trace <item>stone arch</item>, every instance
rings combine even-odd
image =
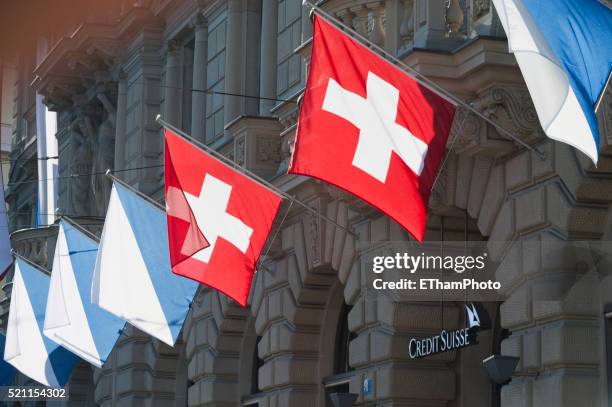
[[[605,369],[602,365],[602,322],[603,302],[611,299],[603,290],[612,284],[608,279],[587,278],[561,262],[558,254],[568,239],[590,241],[603,238],[610,226],[611,181],[610,128],[612,107],[601,112],[601,147],[599,164],[595,168],[583,155],[567,145],[544,139],[534,143],[546,156],[544,160],[528,150],[502,152],[497,155],[488,154],[481,138],[462,136],[441,177],[443,187],[434,192],[435,209],[449,207],[465,208],[476,221],[479,231],[489,239],[488,247],[493,258],[501,261],[497,274],[504,287],[507,298],[500,308],[501,325],[512,333],[502,344],[501,353],[521,357],[515,378],[502,389],[502,405],[540,405],[545,401],[558,405],[572,405],[572,388],[579,385],[589,389],[590,400],[580,402],[595,405],[605,402]],[[564,368],[577,362],[575,355],[578,348],[590,350],[580,362],[584,367],[583,376]],[[539,381],[554,381],[560,391],[552,396],[537,393]],[[572,338],[572,346],[563,341],[569,334]],[[472,134],[481,134],[482,129],[471,128]]]
[[[324,396],[322,380],[328,366],[329,346],[325,351],[328,355],[322,355],[321,347],[326,328],[336,323],[334,314],[345,296],[344,287],[353,266],[355,254],[355,240],[346,230],[305,211],[297,210],[289,214],[281,228],[278,247],[265,263],[266,271],[258,274],[254,284],[251,309],[255,317],[255,331],[261,338],[258,355],[265,362],[259,370],[261,402],[279,405],[304,406],[324,406]],[[350,212],[346,201],[333,198],[320,188],[314,199],[306,200],[311,207],[348,229]]]
[[[183,329],[183,337],[186,345],[185,349],[188,367],[188,378],[191,384],[188,390],[189,406],[235,406],[240,404],[241,393],[240,386],[242,362],[240,356],[250,356],[242,354],[243,344],[248,326],[249,312],[247,308],[243,308],[215,290],[201,286],[192,305],[191,311]]]
[[[66,388],[68,402],[84,406],[95,406],[94,397],[95,388],[93,374],[93,367],[88,363],[82,360],[79,360],[73,370]]]
[[[103,367],[94,370],[93,380],[95,384],[95,405],[132,405],[137,404],[161,406],[174,406],[177,367],[179,363],[180,350],[169,346],[128,324]]]
[[[335,344],[335,340],[338,334],[339,326],[339,321],[342,316],[343,306],[346,304],[344,296],[344,286],[337,280],[329,289],[327,304],[321,323],[321,330],[320,343],[319,347],[320,351],[319,375],[322,379],[334,373]]]

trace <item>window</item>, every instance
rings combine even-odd
[[[257,336],[253,353],[252,371],[251,382],[251,394],[259,393],[259,385],[258,374],[259,370],[264,364],[264,360],[259,357],[258,346],[261,341],[262,337],[261,336]]]
[[[301,22],[302,8],[300,0],[278,0],[277,65],[277,96],[280,98],[285,98],[290,96],[300,90],[303,85],[303,61],[299,54],[294,53],[293,51],[301,45]]]
[[[349,344],[357,336],[350,331],[348,324],[348,317],[351,307],[344,302],[340,313],[336,330],[336,340],[334,348],[334,362],[333,375],[325,378],[323,383],[325,388],[326,402],[326,406],[333,406],[330,398],[330,394],[335,393],[349,393],[349,383],[354,369],[349,366]]]
[[[225,55],[226,33],[226,18],[224,14],[210,21],[208,32],[207,71],[207,77],[206,84],[207,88],[206,105],[206,141],[211,142],[219,138],[223,135],[224,123],[224,95],[216,92],[223,92],[225,87]]]

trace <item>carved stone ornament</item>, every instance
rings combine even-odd
[[[527,88],[515,86],[509,87],[499,87],[495,86],[490,88],[482,94],[475,103],[475,107],[486,115],[491,117],[506,128],[522,138],[526,142],[531,144],[544,138],[544,134],[539,123],[539,120]]]
[[[234,161],[240,166],[244,166],[245,162],[245,137],[243,136],[236,140]]]
[[[257,138],[256,153],[256,161],[259,163],[273,162],[274,163],[280,163],[281,159],[281,155],[280,146],[279,140],[277,136],[271,137],[261,137],[261,136]]]

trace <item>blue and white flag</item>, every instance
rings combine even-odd
[[[598,0],[492,0],[507,35],[510,51],[514,53],[532,98],[541,124],[548,137],[569,144],[583,152],[596,164],[598,159],[599,135],[595,106],[604,90],[612,69],[612,10]]]
[[[162,209],[158,208],[116,181],[113,186],[99,248],[92,287],[92,302],[98,305],[143,331],[172,346],[176,341],[197,289],[198,283],[172,273],[169,259],[166,214]]]
[[[51,339],[95,366],[100,367],[105,363],[125,325],[124,321],[91,303],[91,288],[98,247],[97,242],[68,222],[63,219],[59,225],[59,231],[56,245],[44,323],[44,334]]]
[[[14,367],[2,359],[0,362],[0,386],[8,386],[12,381],[16,372]],[[0,333],[0,351],[3,355],[4,352],[6,337],[4,333]]]
[[[43,328],[45,309],[50,282],[49,275],[22,260],[18,259],[15,264],[11,297],[4,354],[4,359],[22,373],[44,385],[55,387],[63,387],[67,382],[77,359],[73,354],[43,335]]]

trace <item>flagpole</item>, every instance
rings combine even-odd
[[[116,177],[112,174],[112,170],[108,169],[107,170],[105,175],[113,180],[113,181],[118,183],[145,200],[164,212],[166,211],[166,208],[158,202],[153,199],[147,195],[141,192],[135,188],[124,181]]]
[[[27,263],[31,266],[37,269],[45,274],[49,276],[51,275],[51,272],[47,269],[37,264],[18,253],[13,249],[12,251],[11,249],[11,254],[17,259],[19,259]]]
[[[604,98],[607,89],[609,85],[612,80],[612,71],[611,71],[604,87],[596,103],[595,108],[595,113],[597,114]]]
[[[538,149],[528,144],[518,137],[476,109],[470,104],[457,97],[431,80],[403,61],[351,28],[335,17],[314,4],[307,0],[303,0],[303,4],[309,7],[319,15],[339,28],[349,33],[356,39],[363,44],[374,49],[385,58],[405,69],[410,76],[421,85],[427,88],[452,104],[456,106],[461,106],[467,109],[477,116],[493,126],[501,133],[505,135],[527,149],[534,152],[542,160],[546,160],[546,154]]]
[[[161,115],[157,115],[156,121],[165,128],[179,135],[198,147],[200,149],[213,156],[224,163],[226,165],[232,167],[237,171],[249,176],[259,183],[263,187],[281,197],[289,200],[299,205],[321,219],[326,221],[344,230],[348,233],[357,238],[357,234],[346,227],[327,217],[319,213],[315,210],[291,195],[281,190],[268,181],[247,169],[238,165],[212,148],[195,139],[183,131],[161,119]]]
[[[81,232],[85,234],[93,240],[99,243],[101,238],[97,236],[93,233],[77,223],[76,221],[67,216],[62,215],[61,217],[60,215],[60,220],[64,220],[77,229]]]

